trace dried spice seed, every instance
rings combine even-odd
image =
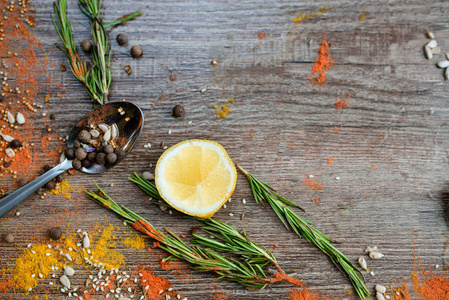
[[[86,158],[87,157],[87,153],[85,152],[83,148],[77,148],[75,152],[75,156],[78,160],[82,160]]]
[[[21,146],[21,142],[19,140],[15,139],[11,141],[9,146],[14,149],[19,148]]]
[[[117,155],[114,153],[109,153],[108,155],[107,153],[106,160],[109,164],[112,164],[116,162],[117,160]]]
[[[369,253],[369,257],[372,259],[380,259],[384,256],[383,254],[379,252],[374,251]]]
[[[96,152],[90,152],[89,154],[88,152],[87,158],[89,161],[94,162],[97,154]]]
[[[49,181],[45,186],[47,189],[52,190],[56,188],[56,183],[53,181]]]
[[[449,60],[444,60],[439,62],[438,61],[437,66],[439,68],[445,68],[449,67]]]
[[[129,75],[133,74],[132,73],[132,69],[131,66],[127,65],[124,67],[125,72]]]
[[[12,233],[9,233],[5,235],[4,240],[8,243],[13,243],[14,241],[14,237]]]
[[[386,287],[381,285],[376,285],[375,288],[376,291],[383,294],[386,292]]]
[[[130,51],[131,55],[135,58],[141,57],[142,54],[142,50],[140,46],[136,45],[132,47]]]
[[[60,227],[53,227],[49,232],[49,234],[50,238],[54,240],[58,240],[60,239],[62,235],[62,231]]]
[[[89,143],[92,138],[90,133],[86,130],[83,130],[78,134],[78,138],[81,143]]]
[[[184,107],[180,105],[176,105],[173,109],[172,111],[172,115],[177,118],[180,117],[184,117],[185,115],[185,111]]]
[[[104,165],[106,162],[106,154],[104,153],[98,153],[95,159],[95,161],[97,164]]]
[[[92,162],[90,160],[86,159],[84,159],[83,161],[82,159],[82,163],[81,161],[83,167],[88,168],[91,166]]]
[[[81,41],[80,44],[81,49],[86,53],[90,53],[92,48],[92,45],[90,41],[85,39]]]
[[[82,166],[82,164],[80,160],[76,158],[72,161],[72,167],[77,170],[79,170]]]
[[[124,34],[120,33],[122,34],[118,34],[116,38],[117,43],[121,46],[126,45],[128,42],[128,38],[126,34]]]
[[[115,152],[114,151],[114,149],[112,145],[107,145],[103,147],[103,152],[107,154]]]
[[[76,138],[75,140],[74,138],[73,144],[74,148],[80,148],[81,146],[81,145],[80,141]]]

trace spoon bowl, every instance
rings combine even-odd
[[[119,137],[117,145],[122,151],[115,163],[106,165],[101,165],[95,163],[88,167],[82,167],[80,171],[90,174],[99,174],[115,166],[122,161],[135,145],[142,131],[144,120],[144,116],[140,108],[136,105],[130,102],[111,102],[95,109],[78,121],[72,129],[68,138],[68,146],[73,148],[73,143],[80,131],[91,125],[95,125],[104,124],[109,125],[116,124],[118,128]],[[72,160],[65,158],[61,163],[39,177],[0,200],[0,217],[1,217],[28,197],[55,177],[67,170],[72,168]]]

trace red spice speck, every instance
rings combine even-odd
[[[330,165],[331,165],[335,162],[335,158],[331,157],[327,159],[327,164]]]
[[[349,91],[347,94],[346,92],[346,97],[341,99],[338,101],[334,103],[335,109],[338,110],[342,110],[349,107],[349,95],[350,97]]]
[[[307,178],[306,177],[303,183],[308,189],[313,190],[321,190],[325,187],[316,180],[311,179]]]
[[[260,31],[257,35],[258,40],[262,40],[268,35],[265,33],[261,32]]]

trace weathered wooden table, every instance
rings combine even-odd
[[[425,268],[447,268],[447,193],[449,136],[448,123],[449,88],[442,71],[434,65],[449,51],[448,2],[405,1],[335,1],[329,11],[295,23],[298,14],[317,12],[329,2],[266,1],[129,1],[111,0],[104,3],[104,15],[107,22],[132,11],[143,10],[143,16],[111,31],[113,85],[110,100],[127,100],[138,104],[145,111],[145,127],[137,146],[124,162],[109,172],[96,176],[79,174],[68,178],[73,187],[92,188],[92,178],[119,202],[133,209],[159,228],[167,226],[177,233],[189,235],[190,228],[198,224],[176,212],[170,215],[145,201],[148,197],[126,179],[133,172],[154,171],[155,163],[164,150],[159,147],[163,141],[168,147],[189,138],[211,139],[222,144],[233,160],[275,187],[281,194],[302,206],[307,213],[299,213],[342,244],[337,246],[355,263],[367,245],[377,245],[385,257],[381,260],[367,261],[374,276],[367,275],[367,286],[372,290],[375,284],[394,285],[408,283],[412,296],[411,279],[415,259]],[[254,203],[246,178],[239,173],[237,187],[227,208],[219,211],[215,216],[245,230],[258,242],[268,247],[277,246],[274,252],[286,272],[295,273],[311,290],[342,299],[356,299],[348,281],[320,251],[284,228],[270,209]],[[54,223],[69,229],[88,229],[108,216],[113,224],[122,224],[117,216],[79,195],[69,200],[50,194],[43,200],[33,195],[7,216],[0,226],[0,233],[12,232],[17,236],[14,245],[0,243],[1,266],[9,266],[29,241],[45,240],[47,231]],[[46,110],[57,114],[52,127],[63,137],[73,123],[91,109],[90,101],[81,85],[69,71],[61,73],[60,64],[67,64],[63,53],[53,45],[59,41],[50,18],[52,11],[51,1],[33,1],[38,25],[34,30],[53,65],[48,71],[54,81],[67,88],[58,98],[55,90]],[[215,293],[222,293],[231,299],[287,299],[291,285],[281,282],[261,291],[249,291],[236,284],[220,281],[213,283],[214,275],[191,272],[194,280],[185,280],[155,267],[158,274],[169,279],[176,290],[191,299],[213,299]],[[327,72],[326,85],[313,87],[308,78],[324,32],[331,45],[330,51],[335,66]],[[76,1],[69,0],[67,9],[77,42],[90,36],[86,17],[79,11]],[[121,248],[128,267],[151,262],[156,266],[162,251],[131,250]],[[422,53],[427,31],[434,31],[443,53],[430,61]],[[228,118],[216,119],[214,104],[219,106],[234,98]],[[183,104],[187,115],[182,119],[172,118],[171,111],[175,104]],[[132,45],[141,45],[144,55],[139,59],[130,58],[129,50]],[[127,33],[129,45],[121,48],[115,41],[117,33]],[[334,103],[349,95],[349,106],[337,111]],[[324,188],[314,189],[306,185],[309,175]],[[1,297],[32,299],[35,295],[12,294]],[[129,76],[123,69],[126,64],[133,68]],[[48,297],[54,299],[62,296],[56,292]],[[42,158],[52,164],[57,158]],[[41,300],[45,292],[35,291]]]

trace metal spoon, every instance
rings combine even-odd
[[[119,131],[119,136],[121,139],[120,148],[124,150],[123,155],[120,155],[115,163],[111,165],[104,165],[92,164],[89,168],[82,167],[80,171],[91,174],[99,174],[111,168],[116,165],[131,151],[138,139],[143,128],[144,118],[142,111],[138,106],[130,102],[112,102],[101,106],[89,113],[77,122],[70,132],[68,140],[68,146],[73,148],[73,142],[79,132],[91,124],[106,124],[108,125],[117,124]],[[0,200],[0,217],[1,217],[55,177],[63,172],[72,168],[72,161],[66,158],[60,164],[4,198]]]

